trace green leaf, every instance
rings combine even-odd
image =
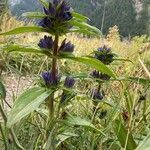
[[[101,134],[105,136],[105,134],[100,130],[95,127],[91,122],[86,120],[79,117],[71,116],[67,117],[67,118],[64,122],[64,123],[73,125],[74,126],[82,126],[89,129]]]
[[[39,0],[42,5],[46,8],[50,7],[49,6],[49,4],[47,0]]]
[[[41,103],[50,95],[52,94],[52,91],[47,90],[44,88],[38,87],[33,88],[29,89],[26,91],[19,97],[18,98],[15,102],[13,107],[8,116],[8,120],[7,125],[9,128],[16,123],[29,114],[38,108]]]
[[[142,78],[138,77],[140,78],[136,77],[130,77],[127,79],[135,82],[145,84],[143,85],[150,84],[150,79],[146,79]]]
[[[114,123],[114,130],[116,135],[118,139],[118,140],[123,148],[125,148],[126,140],[128,132],[125,127],[120,120],[115,120]],[[128,138],[127,145],[126,146],[126,150],[134,150],[136,148],[136,144],[133,137],[131,133],[129,133]]]
[[[71,32],[83,34],[88,36],[99,37],[100,35],[87,29],[82,29],[75,27],[72,28],[68,31]]]
[[[47,56],[51,55],[50,52],[50,50],[48,49],[43,49],[35,47],[31,47],[20,45],[7,45],[3,47],[4,52],[5,51],[12,52],[16,52],[14,51],[19,52],[24,52],[35,53],[49,55]]]
[[[76,57],[72,55],[71,55],[62,54],[58,56],[61,58],[64,58],[73,60],[79,62],[80,62],[89,66],[96,69],[97,70],[110,76],[114,78],[116,78],[116,77],[112,70],[110,69],[100,61],[94,58],[90,57]]]
[[[56,146],[56,148],[63,142],[68,139],[72,137],[78,137],[78,135],[73,133],[67,132],[57,135],[58,142]]]
[[[101,36],[101,31],[97,28],[86,23],[86,22],[75,20],[77,19],[74,19],[68,22],[71,24],[71,25],[80,29],[86,30],[90,30],[89,31],[94,33],[98,35],[97,36],[101,37],[99,36]]]
[[[0,83],[0,95],[2,99],[5,99],[6,97],[6,91],[5,87],[1,81]]]
[[[47,16],[48,15],[46,15],[41,12],[27,12],[22,14],[23,17],[34,18],[43,18]]]
[[[10,35],[19,34],[33,32],[48,32],[50,31],[46,29],[41,27],[35,26],[26,26],[22,27],[19,27],[9,31],[8,32],[0,33],[0,35]]]
[[[134,64],[131,60],[127,59],[119,58],[114,58],[115,61],[123,61],[132,62],[130,63]]]
[[[73,12],[71,13],[74,18],[75,16],[75,19],[78,19],[84,22],[87,22],[89,19],[89,21],[91,20],[87,17],[75,12]]]
[[[140,144],[137,148],[136,150],[149,150],[150,148],[150,132],[147,136]]]

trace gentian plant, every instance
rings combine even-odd
[[[79,62],[87,65],[95,69],[91,74],[94,78],[98,78],[102,80],[108,80],[112,77],[115,78],[114,73],[105,65],[109,65],[113,60],[113,55],[110,49],[105,46],[101,48],[99,48],[94,57],[92,56],[75,57],[72,53],[75,49],[75,46],[69,41],[65,38],[61,43],[60,40],[60,36],[66,35],[69,33],[78,33],[90,36],[100,37],[101,33],[98,29],[88,24],[89,19],[82,15],[75,12],[70,6],[66,0],[55,0],[49,1],[39,0],[43,7],[43,12],[28,12],[22,15],[25,17],[31,18],[38,19],[38,26],[28,26],[20,27],[4,33],[1,33],[0,35],[13,35],[32,32],[36,32],[45,33],[44,37],[36,44],[38,45],[34,47],[12,44],[14,45],[6,45],[3,49],[11,52],[13,51],[25,53],[26,52],[44,55],[52,59],[51,66],[48,71],[43,71],[41,75],[44,85],[34,87],[26,91],[19,97],[18,97],[9,113],[7,121],[7,127],[11,129],[15,125],[32,112],[37,111],[41,106],[45,108],[46,107],[49,113],[47,114],[46,123],[46,128],[45,135],[44,139],[46,147],[50,145],[55,147],[54,141],[55,137],[53,132],[54,132],[56,125],[61,118],[65,105],[78,94],[72,90],[75,85],[76,80],[73,75],[71,75],[64,77],[61,72],[60,67],[58,63],[58,59],[67,59]],[[92,89],[93,93],[93,99],[97,99],[102,100],[104,96],[100,88],[96,89]],[[58,91],[62,94],[58,96],[55,95]]]
[[[96,116],[97,108],[97,106],[99,102],[100,102],[104,99],[105,93],[103,89],[102,88],[103,85],[105,81],[109,81],[111,77],[112,76],[108,76],[110,75],[104,73],[97,70],[94,70],[90,75],[94,78],[98,80],[96,80],[98,83],[98,87],[94,89],[92,89],[91,96],[93,100],[93,111]],[[98,60],[102,62],[106,65],[110,65],[114,60],[115,55],[116,54],[112,53],[111,48],[105,45],[99,48],[95,51],[94,52],[94,57]],[[105,110],[105,114],[106,116],[106,112]]]

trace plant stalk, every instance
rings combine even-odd
[[[55,56],[57,56],[58,52],[58,49],[59,37],[57,34],[55,37],[53,50],[53,54],[54,58],[53,56],[52,63],[52,68],[51,72],[52,74],[52,78],[54,82],[54,84],[57,80],[58,69],[57,68],[57,58]],[[48,124],[50,129],[51,129],[53,120],[54,118],[54,95],[55,94],[51,95],[48,99],[49,116],[49,120]]]

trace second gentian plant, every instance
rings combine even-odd
[[[46,34],[39,41],[35,47],[20,45],[12,44],[14,45],[6,45],[3,49],[10,52],[15,51],[24,53],[26,52],[38,54],[45,55],[51,59],[51,66],[49,66],[49,70],[43,70],[41,77],[44,84],[29,89],[22,94],[15,102],[12,109],[9,113],[7,121],[7,127],[11,128],[21,120],[28,115],[34,111],[38,111],[41,105],[47,107],[48,111],[46,122],[46,134],[45,141],[48,140],[58,120],[63,112],[63,107],[65,107],[66,103],[75,97],[77,93],[72,90],[76,83],[76,80],[73,75],[64,76],[61,72],[60,67],[58,63],[58,59],[67,59],[85,64],[96,70],[90,74],[94,77],[108,80],[111,77],[115,77],[114,73],[106,66],[113,61],[113,57],[108,48],[104,47],[98,50],[94,57],[90,56],[76,57],[72,54],[75,50],[75,46],[66,38],[60,41],[60,37],[69,33],[77,33],[87,35],[91,37],[100,37],[101,33],[97,28],[92,26],[88,24],[89,19],[82,15],[75,12],[71,7],[66,0],[53,0],[51,1],[39,0],[43,8],[43,12],[28,12],[22,15],[25,17],[37,19],[37,26],[27,26],[19,27],[10,31],[0,34],[1,35],[15,35],[25,33],[34,32],[38,32]],[[98,94],[99,90],[95,90],[93,99],[102,99],[103,95]],[[59,96],[56,96],[57,91],[61,91]],[[103,54],[107,52],[107,55]]]

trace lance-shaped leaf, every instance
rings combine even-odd
[[[77,27],[73,27],[68,31],[71,32],[83,34],[89,36],[95,37],[99,37],[100,35],[87,29],[82,29]]]
[[[44,88],[39,87],[35,87],[30,89],[29,89],[26,91],[19,97],[18,98],[15,102],[12,109],[9,113],[8,118],[7,125],[9,128],[16,123],[29,114],[38,108],[41,103],[49,96],[54,92],[49,90],[48,90]]]
[[[20,34],[32,32],[53,32],[49,30],[41,27],[35,26],[25,26],[23,27],[19,27],[11,30],[7,32],[1,33],[0,34],[1,35],[15,35],[13,34],[17,35],[15,34]]]
[[[128,77],[127,79],[131,81],[144,84],[144,85],[149,84],[150,86],[150,79],[141,78],[135,77]]]
[[[56,138],[58,139],[58,143],[56,144],[56,148],[61,145],[61,143],[68,139],[72,137],[78,137],[78,135],[70,132],[66,132],[62,133],[58,135],[57,136]]]
[[[7,45],[2,48],[4,51],[13,52],[21,52],[25,53],[23,52],[35,53],[40,54],[44,54],[48,56],[50,56],[51,55],[50,50],[51,49],[46,49],[42,48],[32,47],[20,45]]]
[[[49,6],[49,4],[47,0],[39,0],[42,5],[46,8],[50,7]]]
[[[91,20],[87,17],[75,12],[73,12],[71,13],[74,18],[81,21],[86,22]]]
[[[84,57],[76,57],[73,55],[68,54],[64,53],[65,54],[61,54],[57,56],[56,57],[56,58],[61,59],[69,59],[75,61],[80,62],[89,66],[92,68],[96,69],[97,70],[110,76],[114,78],[116,78],[116,76],[112,70],[100,61],[94,58],[86,56]],[[31,52],[45,54],[49,57],[52,58],[55,56],[52,56],[50,52],[46,49],[36,49],[28,47],[27,48],[23,47],[15,46],[17,47],[13,46],[15,47],[11,46],[13,47],[9,46],[11,47],[7,47],[3,50],[13,51],[26,52]]]
[[[136,147],[136,142],[135,142],[133,137],[131,133],[127,133],[129,132],[127,130],[120,120],[115,120],[114,125],[114,130],[119,142],[120,142],[121,145],[124,149],[126,146],[126,150],[134,150]],[[127,139],[127,143],[126,141]]]
[[[97,28],[86,23],[86,22],[75,20],[77,19],[72,19],[69,23],[73,26],[77,28],[85,30],[89,30],[91,32],[95,33],[100,36],[101,36],[101,31]]]
[[[1,81],[0,83],[0,97],[3,99],[7,98],[6,97],[6,91],[5,87]]]
[[[113,71],[100,61],[94,58],[86,56],[87,57],[76,57],[72,55],[65,54],[61,54],[60,56],[59,54],[59,58],[64,58],[79,62],[80,62],[89,66],[92,68],[94,68],[99,71],[108,75],[114,78],[116,78],[116,76]]]
[[[68,118],[63,122],[69,125],[77,126],[81,126],[90,129],[88,130],[92,130],[105,136],[105,133],[102,131],[96,128],[91,122],[86,120],[79,117],[72,116],[68,116],[70,117],[66,117]]]
[[[32,18],[38,18],[36,19],[40,18],[43,18],[47,16],[48,15],[46,15],[41,12],[27,12],[22,14],[23,17]]]
[[[150,148],[150,132],[147,136],[140,144],[137,148],[136,150],[149,150]]]

